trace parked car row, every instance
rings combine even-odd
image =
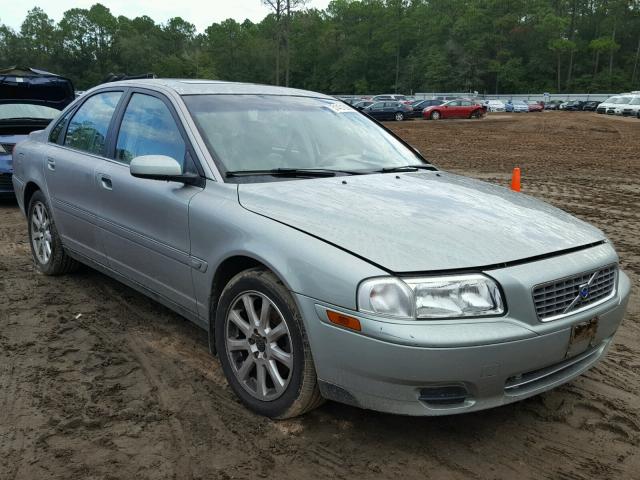
[[[413,118],[421,118],[433,120],[448,118],[479,118],[485,115],[487,111],[487,106],[473,100],[462,98],[458,98],[446,101],[442,99],[427,99],[407,101],[408,97],[401,95],[380,95],[367,99],[356,97],[338,97],[344,102],[378,120],[392,120],[401,121]]]
[[[542,103],[535,101],[513,100],[509,100],[506,102],[496,99],[489,99],[482,102],[488,112],[541,112],[544,108]]]
[[[603,102],[597,107],[596,112],[602,114],[628,116],[634,116],[640,119],[640,91],[633,91],[635,92],[625,93],[613,96]]]

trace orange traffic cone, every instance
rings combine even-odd
[[[521,190],[521,172],[519,167],[515,167],[513,170],[511,182],[511,188],[513,191],[520,192]]]

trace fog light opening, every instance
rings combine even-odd
[[[422,388],[420,391],[419,400],[428,404],[442,406],[450,406],[462,404],[466,401],[469,396],[469,393],[465,387],[461,385],[451,385],[447,386],[437,386]]]

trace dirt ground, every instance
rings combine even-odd
[[[603,229],[619,250],[622,265],[635,284],[629,310],[608,357],[591,371],[565,386],[522,402],[484,412],[441,418],[412,418],[380,414],[331,403],[297,420],[275,422],[253,415],[237,402],[225,381],[217,361],[209,356],[205,333],[168,310],[91,269],[56,279],[37,274],[30,259],[25,222],[14,203],[0,203],[0,479],[119,479],[256,478],[303,479],[310,478],[585,479],[640,478],[640,228],[640,121],[586,113],[546,112],[541,114],[497,115],[474,121],[407,122],[389,125],[440,167],[506,185],[513,166],[522,167],[524,192],[559,206]]]

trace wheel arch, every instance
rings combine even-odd
[[[266,262],[262,260],[246,254],[235,254],[226,258],[219,263],[215,271],[211,284],[209,303],[209,345],[211,353],[216,354],[215,343],[215,329],[213,323],[215,320],[215,313],[219,299],[224,289],[231,279],[241,272],[254,268],[262,268],[274,274],[289,291],[291,287],[284,281],[283,277],[279,272]]]
[[[36,191],[43,191],[37,183],[33,181],[29,181],[25,186],[23,195],[24,207],[25,214],[28,215],[29,208],[29,204],[32,198]]]

